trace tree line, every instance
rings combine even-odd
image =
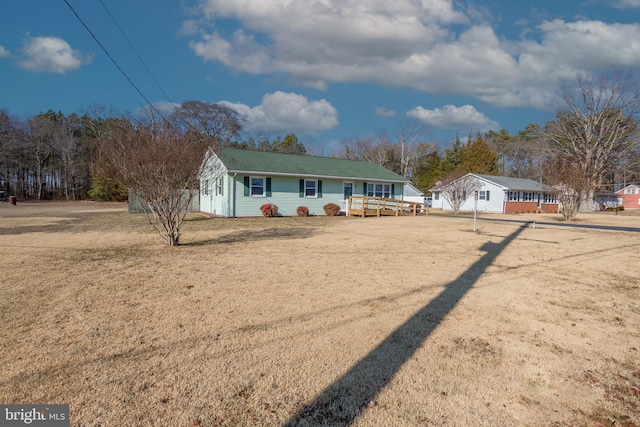
[[[342,151],[330,154],[341,158],[372,161],[410,179],[418,189],[427,192],[437,184],[449,181],[469,172],[526,178],[569,189],[567,193],[585,204],[597,188],[616,190],[622,185],[640,181],[640,161],[637,113],[640,102],[640,84],[636,76],[627,73],[610,72],[577,77],[576,84],[562,87],[554,118],[545,124],[531,124],[513,136],[504,130],[458,136],[443,147],[428,140],[427,130],[413,125],[403,126],[394,131],[383,130],[374,137],[342,141]],[[177,150],[168,161],[184,163],[186,149],[198,156],[204,156],[206,150],[229,146],[246,149],[310,155],[314,150],[300,142],[294,133],[273,139],[245,136],[243,121],[234,110],[219,104],[197,101],[185,101],[167,117],[152,109],[138,116],[120,114],[97,108],[82,115],[50,111],[25,119],[14,118],[6,110],[0,112],[0,190],[23,199],[106,200],[125,200],[128,186],[117,173],[120,165],[140,151],[143,158],[151,146],[144,147],[142,133],[147,132],[156,143],[170,135],[176,142]],[[120,145],[120,150],[129,149],[128,157],[114,157],[118,136],[129,134],[129,146]],[[167,156],[168,151],[145,156],[151,161],[158,162]]]

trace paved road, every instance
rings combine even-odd
[[[640,228],[634,227],[617,226],[584,224],[567,222],[553,222],[537,221],[525,220],[509,219],[487,218],[478,217],[477,220],[482,221],[510,222],[522,224],[527,224],[527,223],[545,226],[547,226],[589,229],[614,231],[633,232],[640,233]]]

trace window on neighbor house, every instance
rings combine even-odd
[[[550,203],[556,203],[556,196],[553,194],[544,194],[544,199],[543,199],[545,204]]]
[[[439,194],[441,193],[437,192],[435,194],[434,192],[433,199],[435,200],[439,200]]]
[[[208,180],[204,180],[202,191],[205,196],[209,194],[209,180],[207,179]]]
[[[255,177],[251,176],[250,179],[250,197],[265,197],[266,193],[265,192],[265,177]]]
[[[307,198],[317,198],[317,190],[318,184],[317,180],[305,180],[305,190],[304,197]]]
[[[367,197],[378,197],[391,198],[391,184],[371,183],[367,183]]]
[[[519,192],[508,191],[508,201],[518,201],[519,199]]]
[[[480,191],[479,194],[479,200],[483,200],[488,201],[490,200],[490,191],[486,190],[488,191]]]
[[[525,201],[534,201],[534,197],[532,192],[524,192],[523,195],[524,196],[523,199]]]
[[[636,189],[634,188],[626,188],[624,192],[626,194],[636,194]]]
[[[218,177],[216,181],[216,195],[219,196],[223,196],[223,179],[222,177]]]

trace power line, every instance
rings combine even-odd
[[[147,103],[151,109],[155,111],[163,120],[170,123],[158,109],[153,105],[119,65],[117,62],[103,45],[84,21],[80,17],[76,11],[68,1],[69,0],[64,0],[65,3],[70,9],[79,21],[89,33],[95,41],[100,47],[115,66],[131,85],[138,93]]]
[[[104,9],[120,32],[131,48],[139,60],[165,97],[171,104],[172,102],[169,97],[144,61],[139,54],[127,36],[114,17],[107,8],[103,1],[99,0]]]

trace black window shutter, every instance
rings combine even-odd
[[[486,201],[489,201],[490,199],[490,192],[488,189],[486,192]]]
[[[250,182],[250,177],[248,176],[244,176],[244,196],[249,196],[250,194],[250,190],[249,186]]]
[[[322,198],[322,181],[320,180],[318,180],[318,198]]]
[[[390,198],[395,198],[395,184],[391,184],[391,191]]]
[[[271,197],[272,196],[271,185],[271,179],[272,178],[268,177],[266,179],[266,195],[267,197]]]
[[[304,197],[305,185],[305,181],[302,179],[300,179],[299,184],[299,197]]]
[[[363,182],[363,196],[367,196],[367,182]]]

